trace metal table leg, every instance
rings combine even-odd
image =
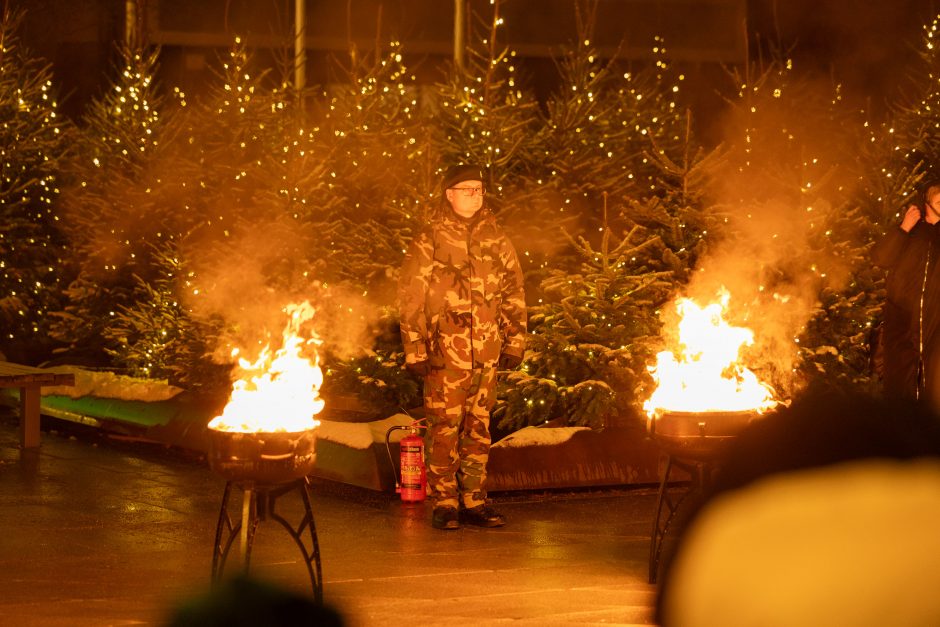
[[[690,497],[700,498],[711,479],[713,471],[709,464],[699,461],[682,460],[671,455],[666,455],[666,460],[659,487],[656,507],[651,532],[648,571],[648,580],[652,585],[657,582],[664,542],[672,524],[683,503]],[[687,487],[675,494],[669,490],[669,480],[674,468],[687,472],[691,479]]]
[[[259,522],[269,517],[279,523],[288,533],[300,550],[311,581],[312,590],[316,601],[322,603],[322,571],[318,541],[309,491],[309,484],[306,477],[286,484],[274,485],[258,485],[251,482],[227,482],[223,496],[215,539],[212,564],[212,580],[215,584],[221,579],[229,553],[236,537],[240,537],[241,541],[244,570],[248,572],[252,547]],[[296,528],[275,510],[278,497],[297,490],[304,504],[304,513]],[[243,491],[241,518],[235,523],[229,512],[232,488],[233,484]],[[305,530],[309,539],[309,547],[304,537]]]

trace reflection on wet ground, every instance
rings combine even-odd
[[[325,600],[342,613],[348,625],[407,624],[483,624],[510,620],[527,624],[591,623],[650,624],[654,590],[647,582],[648,536],[656,494],[650,489],[626,489],[590,492],[495,495],[495,503],[510,521],[504,529],[488,530],[469,528],[447,533],[431,529],[427,504],[403,505],[395,497],[334,483],[314,482],[313,503],[322,557]],[[42,447],[37,451],[19,451],[15,416],[0,408],[0,615],[10,625],[53,625],[160,624],[181,601],[208,591],[214,535],[224,484],[199,457],[163,447],[103,437],[99,432],[43,419]],[[308,595],[309,581],[300,553],[280,528],[267,520],[260,525],[252,554],[251,573]],[[301,515],[301,502],[284,496],[277,504],[286,517]],[[237,557],[229,562],[229,571],[240,566]]]

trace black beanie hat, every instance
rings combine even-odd
[[[464,164],[449,168],[445,174],[442,184],[441,190],[443,191],[452,187],[463,181],[476,180],[484,182],[483,171],[481,167],[474,165],[468,165]]]

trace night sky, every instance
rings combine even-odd
[[[748,9],[752,35],[765,40],[779,35],[780,40],[795,45],[792,54],[799,70],[808,70],[820,75],[831,75],[837,77],[851,96],[871,99],[871,105],[877,109],[911,77],[907,68],[916,57],[916,50],[921,44],[924,26],[936,15],[940,4],[937,0],[749,0]]]

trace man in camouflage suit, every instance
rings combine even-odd
[[[513,369],[521,363],[524,350],[526,323],[523,277],[515,250],[484,202],[483,170],[475,166],[459,166],[447,171],[442,185],[443,201],[430,226],[416,236],[403,261],[399,286],[399,300],[402,335],[408,369],[424,378],[424,403],[428,424],[426,436],[429,489],[435,504],[431,525],[441,529],[458,529],[461,522],[487,527],[505,525],[505,518],[486,504],[486,465],[491,441],[489,427],[497,369]]]

